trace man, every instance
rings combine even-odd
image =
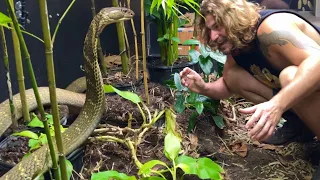
[[[213,50],[219,50],[228,56],[223,71],[223,77],[212,83],[205,83],[196,71],[186,68],[180,72],[182,84],[197,93],[202,94],[214,99],[221,99],[228,98],[233,94],[237,94],[257,105],[252,107],[239,110],[243,114],[253,114],[246,124],[249,137],[256,140],[274,144],[284,144],[298,139],[301,140],[312,139],[313,135],[320,137],[320,37],[320,29],[316,27],[298,15],[286,10],[264,10],[259,5],[243,0],[203,0],[201,7],[201,12],[204,17],[200,19],[199,26],[202,42]],[[287,120],[284,126],[276,131],[276,127],[282,116]]]

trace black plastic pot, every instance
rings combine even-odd
[[[161,61],[159,56],[151,56],[147,57],[147,64],[149,75],[150,81],[153,82],[159,83],[163,85],[165,85],[165,81],[169,80],[173,80],[174,76],[175,73],[179,73],[181,71],[186,67],[188,67],[198,72],[200,71],[200,67],[198,63],[191,62],[191,61],[186,63],[182,63],[175,65],[171,66],[167,66],[161,65]]]
[[[81,146],[75,150],[66,157],[71,163],[73,166],[73,170],[77,172],[78,173],[80,172],[83,165],[84,147],[85,146]],[[14,167],[14,165],[4,161],[0,160],[0,176],[4,175],[7,172],[12,168]],[[18,137],[13,136],[9,135],[11,136],[7,136],[4,140],[0,142],[0,149],[6,147],[7,147],[8,143],[9,143],[18,138]],[[46,172],[44,175],[45,180],[51,180],[49,172]],[[74,177],[77,177],[77,175],[73,172]]]

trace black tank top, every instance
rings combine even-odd
[[[259,48],[259,43],[256,34],[256,38],[253,41],[253,48],[249,50],[251,51],[245,52],[241,52],[241,53],[234,56],[233,57],[236,62],[239,66],[243,68],[251,74],[260,81],[262,82],[271,88],[275,89],[279,89],[281,88],[280,83],[278,78],[281,71],[274,68],[271,65],[266,58],[262,53]],[[259,27],[263,20],[267,18],[269,16],[275,13],[291,13],[296,15],[304,20],[314,27],[318,32],[320,35],[320,28],[314,25],[300,15],[292,11],[288,10],[271,10],[267,9],[269,10],[262,10],[260,13],[261,17],[258,23],[257,28]]]

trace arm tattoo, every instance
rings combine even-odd
[[[262,42],[260,45],[262,51],[265,56],[270,56],[268,48],[272,45],[277,45],[282,46],[290,43],[294,46],[300,49],[315,49],[319,50],[319,48],[314,46],[312,42],[310,43],[306,42],[302,42],[298,40],[296,36],[294,36],[291,32],[287,31],[283,31],[279,30],[280,31],[274,31],[270,33],[266,33],[264,32],[260,35],[258,35],[259,41]]]

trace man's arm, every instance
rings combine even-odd
[[[229,98],[233,94],[229,89],[225,81],[228,70],[233,67],[237,65],[236,64],[233,58],[229,55],[224,66],[223,73],[223,77],[220,78],[214,82],[210,83],[206,83],[205,87],[201,93],[202,94],[209,97],[213,99],[222,99]]]
[[[228,57],[224,66],[223,75],[224,76],[215,81],[210,83],[205,83],[201,76],[196,72],[192,69],[188,68],[183,69],[180,73],[181,81],[182,85],[188,87],[189,90],[196,93],[204,95],[213,99],[222,99],[230,97],[232,94],[228,88],[225,82],[225,76],[227,72],[232,66],[236,65],[232,57]]]
[[[272,58],[272,56],[282,57],[298,67],[298,70],[292,82],[281,90],[278,94],[271,99],[276,104],[284,111],[289,109],[299,102],[301,100],[312,93],[319,87],[320,77],[320,49],[319,45],[300,30],[294,22],[276,20],[271,18],[262,23],[258,31],[258,36],[262,50],[267,57]]]

